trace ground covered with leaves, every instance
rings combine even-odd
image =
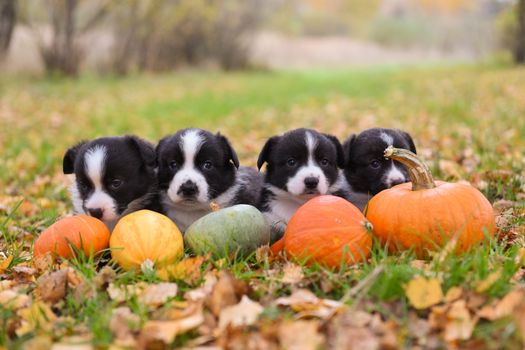
[[[141,76],[116,79],[86,76],[77,80],[0,77],[0,280],[0,348],[60,349],[200,347],[204,349],[442,349],[522,349],[525,330],[525,69],[487,66],[429,68],[413,67],[331,71],[226,74],[214,72],[182,72],[161,76]],[[312,127],[345,138],[368,127],[379,126],[404,128],[414,136],[419,153],[429,164],[436,178],[453,181],[468,181],[481,190],[493,204],[498,228],[495,238],[465,255],[439,254],[420,261],[410,252],[392,255],[376,243],[368,262],[334,271],[271,257],[265,247],[246,259],[214,260],[209,257],[188,257],[175,268],[175,278],[169,282],[159,281],[154,275],[125,273],[109,260],[109,253],[95,260],[80,257],[66,262],[32,258],[32,245],[40,232],[72,209],[67,193],[68,180],[60,173],[64,150],[79,140],[104,135],[135,133],[154,142],[164,135],[189,126],[204,127],[228,135],[245,165],[254,165],[258,152],[268,136],[296,127]]]

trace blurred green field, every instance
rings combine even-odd
[[[381,68],[339,71],[258,72],[227,74],[216,72],[179,72],[160,76],[148,75],[120,79],[88,76],[76,80],[0,77],[0,151],[3,171],[0,176],[4,185],[14,183],[27,184],[36,174],[51,173],[60,168],[61,158],[67,147],[80,140],[105,135],[134,133],[153,141],[180,128],[194,126],[221,132],[229,136],[245,164],[254,164],[257,153],[268,136],[296,127],[311,127],[335,134],[343,139],[352,133],[375,126],[404,128],[414,135],[418,146],[441,158],[456,159],[464,148],[471,148],[481,157],[478,169],[511,168],[517,169],[523,165],[522,151],[525,144],[525,68],[476,67],[406,68]],[[498,155],[497,146],[505,144],[511,148],[511,157]]]
[[[62,156],[68,147],[81,140],[105,135],[136,134],[155,142],[163,136],[185,127],[200,127],[227,134],[245,165],[254,165],[259,151],[268,137],[295,127],[309,127],[337,135],[342,141],[351,134],[374,126],[402,128],[413,135],[419,152],[430,164],[436,178],[471,181],[494,203],[504,199],[512,212],[500,232],[515,232],[507,237],[499,237],[484,248],[461,257],[450,257],[445,261],[430,261],[423,272],[410,254],[390,256],[379,247],[375,247],[369,262],[360,268],[342,273],[332,273],[304,267],[307,287],[321,297],[341,299],[353,285],[364,280],[380,266],[385,271],[360,293],[359,300],[369,300],[371,310],[397,322],[406,345],[412,341],[406,327],[412,314],[405,298],[403,286],[416,274],[437,274],[445,291],[454,286],[472,290],[499,265],[499,277],[483,294],[487,299],[500,298],[517,285],[523,284],[519,248],[518,243],[508,249],[509,243],[523,241],[517,234],[525,225],[525,67],[473,66],[367,68],[339,71],[334,70],[232,73],[183,71],[162,75],[144,75],[121,78],[109,78],[90,75],[75,79],[50,79],[9,76],[0,77],[0,224],[2,252],[16,257],[9,267],[29,261],[32,241],[42,229],[71,209],[66,189],[67,181],[61,173]],[[116,305],[103,290],[79,305],[69,293],[61,312],[74,318],[73,326],[81,325],[94,335],[94,344],[103,347],[113,340],[107,326]],[[520,338],[510,319],[477,323],[473,338],[490,348],[519,348]],[[240,261],[226,267],[238,278],[265,285],[265,266]],[[90,282],[99,267],[92,261],[72,264]],[[18,346],[31,336],[13,340],[4,330],[0,334],[0,346]],[[132,300],[127,303],[145,322],[152,314]],[[290,292],[291,287],[270,282],[269,290],[280,295]],[[145,278],[119,274],[114,283],[128,284]],[[0,307],[0,322],[6,325],[14,314]],[[269,319],[279,318],[279,310],[270,308],[265,311]],[[176,339],[180,345],[196,335]],[[334,287],[325,292],[326,279]],[[265,294],[256,289],[255,294],[261,297]],[[181,291],[189,287],[180,283]],[[53,340],[62,337],[53,333]]]

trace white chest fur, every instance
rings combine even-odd
[[[299,196],[293,195],[288,192],[282,190],[275,187],[271,186],[270,190],[272,191],[275,197],[269,203],[269,210],[266,214],[268,220],[271,226],[275,226],[286,225],[298,208],[316,195]]]
[[[188,227],[195,221],[207,214],[211,211],[208,205],[204,205],[199,207],[198,205],[190,205],[183,203],[164,203],[164,209],[168,217],[174,222],[181,232],[185,232]]]
[[[162,204],[166,215],[176,224],[180,231],[184,233],[192,223],[205,215],[211,212],[210,203],[206,202],[184,201],[176,203],[172,202],[165,192],[162,196]],[[235,194],[238,189],[238,185],[235,185],[213,200],[219,207],[224,208],[233,205],[233,199]]]

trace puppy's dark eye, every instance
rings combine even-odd
[[[118,179],[113,179],[110,183],[110,187],[113,189],[117,189],[122,186],[123,182],[122,180]]]
[[[171,161],[169,164],[169,168],[173,170],[177,169],[178,168],[178,164],[177,161]]]
[[[287,165],[291,167],[294,167],[297,163],[296,159],[292,158],[289,158],[287,161]]]
[[[202,165],[203,169],[207,170],[211,170],[213,168],[213,164],[209,161],[205,161]]]
[[[90,186],[86,183],[84,182],[80,182],[79,184],[78,182],[79,188],[82,192],[88,192],[90,190]]]
[[[326,166],[330,164],[329,160],[327,158],[323,158],[320,162],[320,163],[322,166]]]
[[[370,167],[374,169],[378,169],[381,165],[381,162],[378,160],[374,160],[370,163]]]

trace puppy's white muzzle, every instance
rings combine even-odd
[[[327,193],[328,189],[328,181],[324,173],[319,167],[315,165],[310,164],[301,168],[300,168],[298,172],[292,177],[287,181],[286,187],[289,192],[294,195],[313,194],[317,193],[323,195]]]
[[[175,203],[190,199],[194,199],[199,202],[203,203],[209,201],[208,194],[208,185],[205,177],[201,174],[193,169],[183,169],[175,174],[169,186],[167,193],[170,200]]]

